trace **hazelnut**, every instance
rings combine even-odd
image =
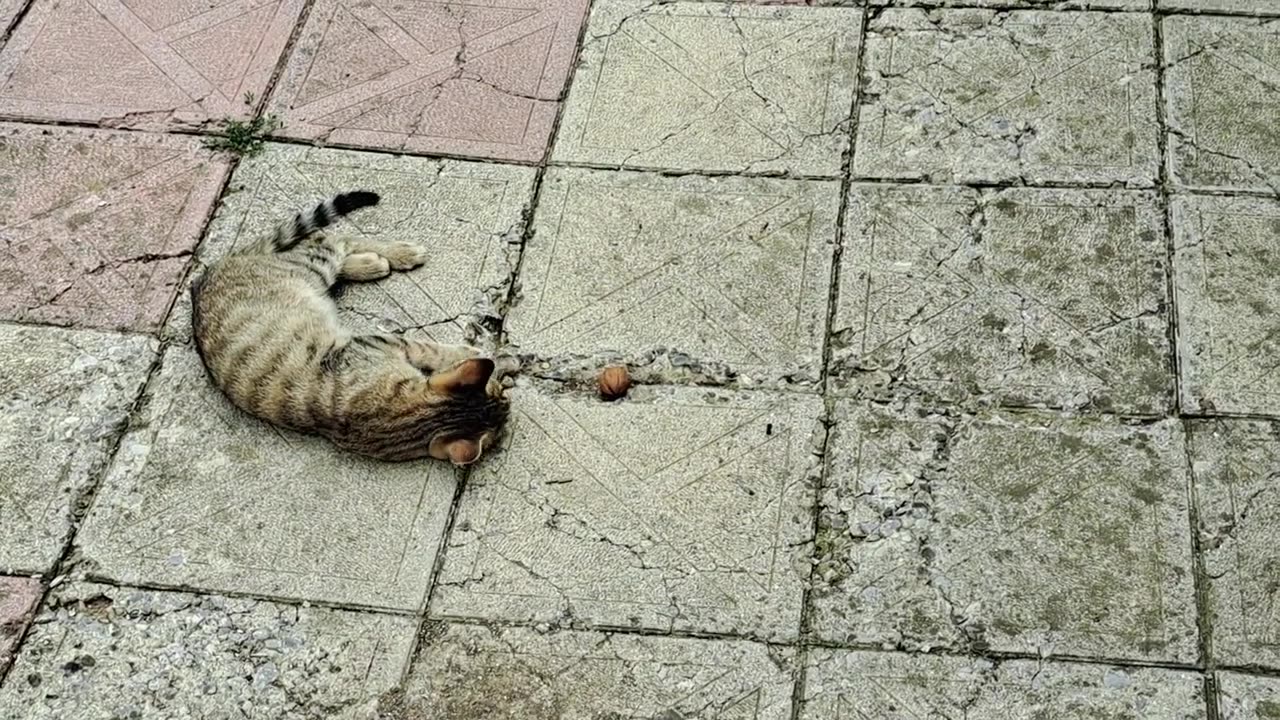
[[[602,370],[598,379],[598,387],[601,397],[606,400],[616,400],[626,395],[631,385],[631,380],[627,368],[623,366],[609,366]]]

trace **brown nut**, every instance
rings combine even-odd
[[[598,379],[598,387],[601,397],[607,400],[616,400],[626,395],[631,385],[631,380],[627,368],[623,366],[609,366],[602,370]]]

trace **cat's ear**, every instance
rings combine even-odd
[[[428,378],[428,384],[432,390],[443,393],[451,394],[482,391],[495,369],[495,364],[493,360],[488,358],[473,358],[464,361],[449,370],[435,373]]]
[[[431,443],[428,454],[435,459],[446,460],[457,466],[467,465],[476,461],[480,456],[482,449],[481,443],[467,439],[458,439],[446,442],[437,440]]]
[[[449,460],[452,464],[460,466],[470,464],[474,462],[479,458],[481,451],[481,447],[477,442],[470,440],[462,439],[451,442],[446,445],[446,450]]]

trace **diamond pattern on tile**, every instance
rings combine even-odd
[[[1197,189],[1258,191],[1280,195],[1280,134],[1273,119],[1280,116],[1280,28],[1275,22],[1208,16],[1172,16],[1163,18],[1166,101],[1170,164],[1175,182]]]
[[[554,160],[634,167],[729,171],[778,171],[809,175],[835,176],[840,172],[854,87],[860,9],[771,7],[697,2],[645,3],[640,0],[600,0],[594,4],[581,57],[552,156]]]
[[[322,0],[314,9],[271,106],[286,119],[285,135],[351,145],[529,161],[543,157],[573,55],[586,0],[503,0],[499,2],[472,3],[419,0]]]
[[[262,96],[305,0],[62,0],[36,0],[0,54],[0,114],[22,117],[99,122],[120,127],[161,128],[201,123],[226,117],[248,117],[251,101]]]
[[[563,396],[529,387],[512,392],[515,415],[507,447],[470,476],[431,609],[437,617],[550,622],[567,616],[594,626],[718,632],[793,641],[797,634],[802,588],[796,557],[806,552],[812,475],[818,471],[811,451],[819,434],[819,399],[797,393],[737,393],[697,389],[635,388],[627,403],[607,404],[582,396]]]
[[[0,160],[7,168],[0,185],[0,255],[0,317],[22,321],[141,331],[156,331],[169,307],[225,177],[226,165],[191,139],[134,133],[54,129],[0,123]]]

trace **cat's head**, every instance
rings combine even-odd
[[[501,384],[493,377],[495,362],[487,358],[474,358],[462,362],[450,370],[434,373],[427,383],[439,399],[432,420],[434,429],[427,453],[434,458],[448,461],[458,466],[470,465],[480,459],[485,452],[496,446],[503,433],[509,413],[509,402],[503,395]]]

